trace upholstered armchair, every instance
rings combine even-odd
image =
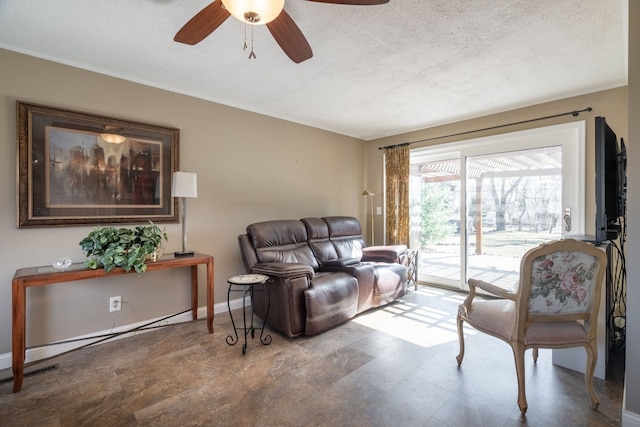
[[[528,406],[525,389],[524,354],[527,349],[532,348],[534,363],[538,356],[538,348],[564,348],[581,346],[585,348],[587,356],[585,383],[593,409],[598,408],[599,402],[593,386],[593,379],[597,356],[597,318],[607,260],[605,252],[586,242],[570,239],[566,239],[543,244],[526,252],[521,261],[519,286],[515,293],[479,280],[469,279],[470,293],[458,310],[457,324],[460,347],[457,362],[461,365],[465,351],[463,323],[466,322],[477,330],[499,338],[511,346],[514,355],[518,385],[518,403],[521,413],[525,414]],[[477,287],[500,297],[496,299],[476,298]]]

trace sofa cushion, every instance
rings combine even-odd
[[[329,231],[326,222],[320,218],[304,218],[300,220],[305,226],[307,233],[309,245],[311,248],[319,264],[323,265],[330,261],[338,260],[338,256],[334,246],[329,239]]]
[[[270,262],[293,263],[299,263],[306,264],[317,270],[319,266],[313,253],[307,242],[307,232],[304,224],[297,220],[274,220],[251,224],[246,229],[248,235],[255,249],[258,261],[262,263]]]
[[[362,259],[362,248],[366,245],[363,238],[359,221],[354,217],[335,216],[322,218],[327,225],[330,240],[336,251],[338,259],[351,259],[355,258]]]
[[[339,272],[320,273],[312,280],[311,287],[305,291],[306,318],[305,335],[313,335],[319,333],[350,319],[357,313],[358,299],[358,284],[356,278],[347,273]]]

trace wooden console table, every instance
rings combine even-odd
[[[12,283],[12,365],[14,380],[13,392],[20,392],[24,376],[26,344],[26,288],[51,285],[51,284],[98,278],[108,278],[124,274],[135,273],[135,271],[126,272],[118,267],[106,275],[103,269],[92,270],[84,266],[84,263],[74,263],[67,270],[59,271],[50,266],[22,268],[16,271]],[[147,263],[147,272],[186,267],[191,267],[191,287],[192,319],[197,320],[198,298],[198,265],[205,264],[207,281],[207,325],[209,333],[213,333],[213,324],[214,278],[213,274],[214,260],[212,256],[196,252],[194,256],[176,258],[173,254],[163,256],[160,260]]]

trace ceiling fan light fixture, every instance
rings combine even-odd
[[[103,140],[109,143],[115,144],[119,144],[125,141],[126,137],[122,135],[115,134],[109,133],[102,133],[100,135]]]
[[[280,13],[284,7],[285,0],[222,0],[222,3],[229,13],[237,19],[254,25],[266,24],[274,20]]]

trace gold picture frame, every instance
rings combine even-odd
[[[152,221],[158,223],[178,222],[178,202],[171,197],[172,174],[179,167],[179,129],[112,118],[17,101],[17,139],[18,145],[17,174],[17,227],[134,223]]]

